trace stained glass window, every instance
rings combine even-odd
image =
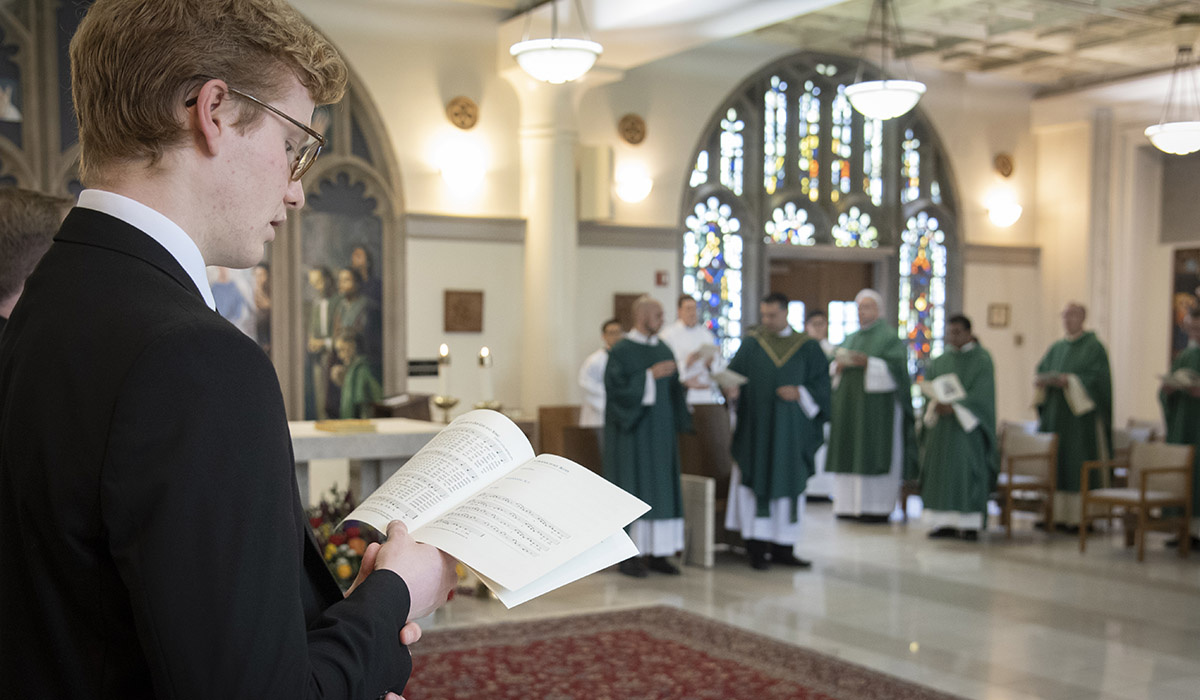
[[[831,301],[828,306],[827,316],[828,322],[828,341],[834,345],[841,345],[848,335],[859,330],[857,307],[856,303],[852,301]]]
[[[718,337],[722,353],[730,358],[740,345],[742,330],[742,256],[743,240],[739,232],[741,223],[733,214],[730,205],[722,202],[714,195],[695,205],[693,213],[686,218],[687,231],[684,236],[682,292],[697,299],[701,321]]]
[[[920,140],[914,135],[914,131],[910,128],[905,131],[902,147],[903,151],[901,167],[901,202],[906,203],[916,200],[920,195],[920,180],[921,174],[919,149],[921,145]]]
[[[764,95],[764,186],[767,194],[774,194],[785,178],[787,123],[787,83],[776,76],[772,76],[770,87]]]
[[[864,119],[863,125],[864,137],[863,168],[863,190],[877,207],[883,204],[883,120],[873,119]]]
[[[830,198],[832,202],[837,202],[841,194],[849,193],[851,188],[851,166],[853,133],[852,120],[852,108],[845,94],[845,85],[839,85],[832,103],[832,121],[830,146],[833,158],[831,162],[830,175],[831,191]]]
[[[862,211],[856,206],[852,206],[849,210],[840,214],[832,232],[835,244],[839,247],[849,247],[874,248],[878,247],[878,232],[876,226],[872,224],[871,216],[868,212]]]
[[[795,245],[810,246],[815,244],[815,225],[808,220],[808,212],[804,209],[797,206],[794,202],[786,202],[783,207],[776,207],[773,212],[771,220],[765,223],[764,242],[789,243]]]
[[[735,109],[729,108],[725,119],[721,121],[721,128],[720,147],[721,151],[720,172],[721,184],[728,188],[736,195],[741,195],[743,191],[744,149],[744,137],[742,133],[746,123],[739,119]]]
[[[819,165],[821,134],[821,89],[810,80],[805,82],[805,91],[799,100],[798,121],[799,154],[797,162],[800,175],[801,192],[814,202],[818,200],[820,188],[819,183],[820,169]]]
[[[694,188],[708,181],[709,155],[707,150],[701,150],[698,155],[696,163],[692,172],[689,185]]]
[[[925,212],[921,212],[907,220],[902,236],[899,259],[900,286],[898,322],[899,335],[908,342],[908,369],[914,380],[923,377],[928,360],[942,352],[944,345],[947,260],[946,256],[945,235],[937,218]],[[914,405],[919,404],[920,390],[914,386]]]

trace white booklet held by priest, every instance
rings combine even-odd
[[[496,411],[474,410],[454,420],[345,518],[365,523],[384,533],[390,520],[403,520],[414,539],[446,551],[471,569],[509,608],[639,553],[622,528],[649,510],[650,506],[584,467],[556,455],[535,456],[527,438],[511,420]]]
[[[920,383],[920,389],[925,396],[941,404],[951,404],[966,398],[966,392],[960,380],[955,373],[942,374],[932,379],[928,379]]]

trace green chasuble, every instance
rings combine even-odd
[[[361,418],[369,418],[373,417],[372,404],[382,399],[381,386],[372,374],[365,357],[360,355],[355,357],[346,368],[345,379],[342,386],[341,397],[340,418],[346,419]]]
[[[730,369],[746,376],[749,382],[741,387],[738,400],[737,425],[732,441],[732,454],[738,465],[742,484],[755,492],[758,516],[767,517],[771,500],[786,497],[792,499],[792,522],[796,517],[794,499],[805,491],[807,480],[814,472],[814,456],[824,439],[822,426],[829,418],[831,391],[827,360],[818,342],[804,333],[795,333],[782,337],[759,328],[747,334],[729,365]],[[804,386],[820,410],[811,420],[797,401],[785,401],[777,396],[776,389],[785,386]]]
[[[691,431],[691,418],[685,402],[685,391],[676,373],[656,380],[656,402],[649,407],[642,404],[648,378],[647,371],[656,362],[675,359],[671,350],[664,342],[649,346],[627,338],[615,344],[610,350],[605,372],[606,395],[603,461],[605,478],[649,504],[652,509],[641,518],[651,520],[683,518],[680,482],[680,463],[677,433]]]
[[[1078,376],[1085,390],[1095,405],[1094,410],[1079,416],[1072,413],[1063,388],[1048,386],[1044,388],[1044,399],[1038,407],[1039,431],[1056,433],[1058,437],[1057,490],[1065,492],[1080,492],[1081,465],[1086,461],[1101,459],[1097,425],[1106,445],[1111,445],[1112,399],[1110,368],[1106,350],[1092,331],[1082,333],[1077,339],[1062,339],[1052,345],[1040,362],[1036,370],[1038,374],[1053,373],[1073,374]],[[1093,471],[1091,487],[1100,486],[1099,474]]]
[[[965,513],[986,513],[987,500],[999,469],[996,429],[994,365],[990,354],[976,343],[961,351],[950,348],[927,366],[926,381],[948,374],[956,374],[966,391],[966,397],[957,403],[971,412],[979,422],[968,434],[954,414],[938,415],[936,423],[922,431],[921,494],[924,507],[932,510]]]
[[[1160,400],[1162,404],[1167,429],[1166,442],[1176,444],[1190,444],[1195,447],[1193,455],[1193,517],[1200,517],[1200,398],[1191,397],[1185,389],[1168,394],[1160,391]],[[1200,347],[1191,345],[1178,355],[1171,368],[1172,372],[1184,368],[1200,373]]]
[[[865,393],[866,367],[846,367],[833,394],[830,443],[826,468],[828,472],[872,476],[886,474],[891,470],[894,434],[892,429],[897,403],[903,414],[901,425],[904,451],[902,477],[908,481],[917,478],[917,445],[915,437],[910,377],[908,373],[906,347],[894,328],[881,320],[868,327],[850,335],[840,347],[884,360],[897,388],[893,393]]]

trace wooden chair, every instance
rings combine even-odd
[[[1085,462],[1081,469],[1081,503],[1080,552],[1086,551],[1087,526],[1091,520],[1113,517],[1113,508],[1120,508],[1131,516],[1125,521],[1134,523],[1138,562],[1144,561],[1145,534],[1148,529],[1175,531],[1179,537],[1178,556],[1187,557],[1190,545],[1189,526],[1192,514],[1192,446],[1152,442],[1136,442],[1131,446],[1128,464],[1129,483],[1126,487],[1088,488],[1091,471],[1116,468],[1119,464],[1113,460]],[[1104,507],[1105,513],[1093,514],[1090,509],[1094,506]],[[1132,544],[1127,530],[1126,545]]]
[[[540,454],[545,453],[561,455],[564,449],[563,436],[563,427],[579,425],[580,405],[552,405],[539,407],[537,425],[538,443],[534,443],[535,451]]]
[[[1163,439],[1165,435],[1165,426],[1163,422],[1159,420],[1146,420],[1129,418],[1127,422],[1126,428],[1132,431],[1138,431],[1139,434],[1148,434],[1144,441],[1149,442],[1157,441]]]
[[[996,487],[996,499],[1001,508],[1001,522],[1005,525],[1007,539],[1012,537],[1012,517],[1014,510],[1041,512],[1048,532],[1053,529],[1054,501],[1057,479],[1057,435],[1050,433],[1027,433],[1020,429],[1011,429],[1006,426],[1001,438],[1002,464]]]
[[[1137,442],[1152,442],[1155,438],[1155,428],[1147,425],[1131,425],[1136,421],[1130,420],[1130,428],[1112,428],[1111,459],[1119,464],[1109,474],[1111,480],[1108,485],[1115,486],[1124,486],[1128,484],[1127,464],[1129,460],[1131,446]]]
[[[692,416],[694,432],[679,435],[679,444],[682,473],[714,479],[714,516],[718,540],[729,541],[731,532],[724,530],[724,515],[726,510],[732,466],[732,458],[730,453],[731,435],[729,410],[727,405],[695,405]]]

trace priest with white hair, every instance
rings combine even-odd
[[[848,336],[836,353],[831,369],[834,389],[833,394],[830,442],[826,470],[835,475],[833,502],[835,515],[870,523],[886,523],[896,504],[901,478],[916,478],[917,458],[910,376],[908,372],[906,348],[896,329],[881,318],[883,299],[877,291],[865,289],[856,294],[860,330]]]

